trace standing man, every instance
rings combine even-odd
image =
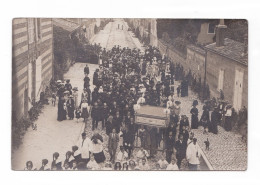
[[[189,170],[197,170],[200,163],[199,159],[201,155],[198,149],[199,149],[199,146],[197,144],[197,139],[195,138],[193,138],[193,142],[192,143],[188,145],[186,155],[186,157],[188,161]]]
[[[99,110],[100,110],[98,106],[98,104],[99,103],[95,102],[91,112],[92,122],[92,130],[93,130],[97,129],[98,125],[99,118],[100,114],[99,116]]]
[[[166,153],[166,160],[169,164],[171,162],[172,156],[172,155],[174,151],[175,137],[174,139],[173,134],[174,133],[170,132],[168,138],[167,136],[165,145]]]
[[[183,136],[181,133],[179,136],[179,140],[177,141],[175,146],[176,150],[176,153],[177,165],[180,170],[182,160],[185,158],[186,154],[186,142],[185,144],[183,140]]]
[[[116,131],[114,127],[112,130],[112,133],[109,134],[108,145],[108,149],[110,156],[110,162],[114,163],[115,162],[115,158],[116,152],[118,146],[119,138],[118,133],[117,135]]]
[[[88,75],[89,73],[89,68],[87,64],[86,65],[84,69],[84,73]]]
[[[87,73],[85,73],[84,82],[84,89],[88,87],[90,84],[90,78],[89,78]]]
[[[89,162],[90,158],[90,152],[92,149],[92,143],[90,139],[86,136],[86,133],[82,133],[82,135],[81,139],[79,139],[78,145],[81,156],[81,161],[85,163],[86,165]]]

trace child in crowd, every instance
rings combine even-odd
[[[95,170],[100,170],[100,166],[98,164],[95,160],[94,156],[92,154],[90,157],[90,161],[88,162],[86,167],[88,168],[86,169]]]
[[[147,159],[149,156],[148,152],[142,147],[141,147],[139,151],[138,151],[136,155],[137,159],[137,161],[140,161],[142,159]]]
[[[126,160],[128,157],[128,153],[125,151],[123,146],[120,146],[120,150],[117,155],[116,160],[117,161],[122,162],[126,161]]]
[[[81,116],[81,111],[79,107],[77,107],[75,111],[75,116],[77,120],[77,124],[78,123]]]
[[[55,108],[56,100],[56,94],[54,93],[52,93],[52,104]]]
[[[164,155],[164,153],[162,157],[158,162],[158,163],[160,167],[160,169],[165,170],[169,164],[166,160]]]

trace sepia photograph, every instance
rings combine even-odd
[[[79,18],[17,17],[12,20],[12,88],[11,155],[11,169],[17,171],[166,171],[245,171],[248,167],[248,21],[244,19],[227,19],[127,18]]]

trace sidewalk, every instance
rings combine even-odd
[[[193,129],[194,135],[198,140],[198,144],[199,144],[207,159],[211,165],[214,170],[246,170],[247,166],[247,147],[246,143],[241,140],[241,136],[232,132],[226,132],[222,127],[218,126],[218,131],[219,131],[217,135],[213,134],[214,133],[203,134],[203,127],[199,127],[199,129]],[[191,123],[191,118],[190,109],[192,108],[192,104],[193,100],[197,99],[197,97],[189,88],[189,96],[185,97],[175,98],[181,101],[181,115],[186,113]],[[210,144],[210,150],[206,152],[204,142],[208,137]],[[202,109],[203,105],[199,100],[199,104],[197,107],[199,111],[199,120],[203,111]]]

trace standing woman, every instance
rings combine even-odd
[[[58,106],[58,116],[57,120],[60,121],[66,120],[66,110],[64,109],[64,105],[65,101],[64,97],[60,97],[59,99]]]
[[[74,96],[70,95],[68,101],[67,99],[66,107],[67,105],[68,116],[70,120],[73,120],[74,118],[75,103],[73,99],[73,97]]]
[[[232,107],[230,104],[226,106],[226,110],[225,117],[224,127],[226,131],[231,131],[232,129]]]
[[[218,107],[214,107],[214,110],[211,114],[211,122],[209,122],[209,132],[211,132],[215,134],[219,133],[218,132],[218,126],[220,118],[220,114],[218,110]]]
[[[86,99],[83,99],[82,102],[81,107],[82,111],[80,112],[82,112],[81,116],[82,116],[84,122],[87,123],[87,120],[89,116],[88,108],[88,104]]]
[[[191,128],[194,129],[198,129],[198,109],[195,107],[198,105],[198,101],[196,100],[194,100],[193,103],[193,107],[190,112],[192,114],[191,119]]]
[[[75,108],[78,107],[78,91],[77,93],[78,89],[79,88],[75,87],[73,89],[73,94],[72,92],[74,103]]]

